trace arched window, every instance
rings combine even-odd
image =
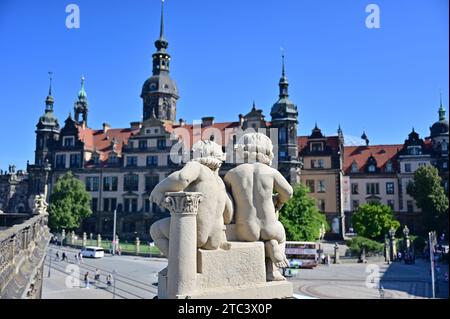
[[[358,173],[359,171],[359,169],[357,164],[354,160],[351,167],[351,172],[354,173]]]

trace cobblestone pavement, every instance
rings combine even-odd
[[[390,266],[384,263],[360,264],[343,264],[326,266],[321,265],[314,269],[302,269],[294,276],[288,279],[294,284],[294,292],[302,297],[325,299],[378,299],[382,298],[379,288],[382,285],[385,299],[401,299],[432,298],[431,279],[429,268],[431,265],[423,260],[417,260],[415,265],[407,265],[400,263],[392,263]],[[448,298],[449,294],[448,289],[448,283],[444,279],[445,272],[448,272],[448,265],[446,266],[441,266],[436,297],[441,298]]]

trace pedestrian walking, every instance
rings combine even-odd
[[[79,264],[79,260],[77,252],[74,256],[77,264]]]
[[[65,261],[67,258],[66,254],[64,251],[62,254],[62,261]]]
[[[85,286],[86,289],[89,289],[89,274],[87,271],[84,276]]]
[[[81,252],[80,251],[78,255],[79,259],[79,262],[82,263],[83,263],[83,256]]]
[[[100,279],[100,272],[97,268],[95,274],[95,278],[96,284]]]
[[[106,278],[107,285],[109,288],[112,284],[112,278],[111,274],[108,274]]]
[[[56,261],[59,261],[60,259],[59,253],[57,250],[56,255]]]

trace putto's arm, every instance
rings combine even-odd
[[[200,164],[197,162],[188,162],[182,169],[171,174],[157,185],[153,190],[150,196],[150,201],[154,202],[160,206],[164,200],[165,194],[167,192],[175,192],[182,191],[191,183],[199,177],[200,171]]]
[[[234,214],[234,208],[233,201],[231,195],[227,193],[225,207],[223,218],[224,218],[224,224],[230,224],[233,218]]]
[[[277,171],[275,171],[274,178],[274,191],[278,194],[276,197],[276,202],[275,206],[276,210],[279,210],[293,195],[293,189],[292,187],[282,175]]]

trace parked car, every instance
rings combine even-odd
[[[100,258],[104,257],[104,249],[101,247],[88,246],[83,249],[82,249],[81,253],[83,257],[96,258]]]

